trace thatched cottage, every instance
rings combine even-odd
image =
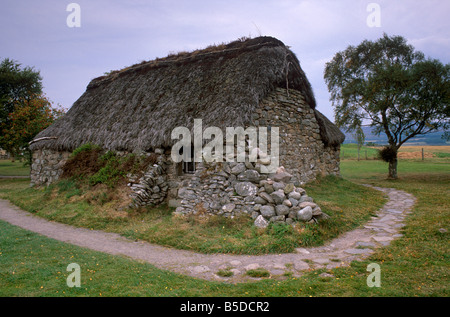
[[[39,185],[51,183],[61,175],[61,167],[74,149],[88,142],[122,153],[158,154],[160,164],[147,173],[148,177],[155,177],[154,185],[159,182],[159,197],[150,191],[147,196],[154,196],[156,201],[184,199],[185,207],[189,205],[185,196],[198,197],[195,191],[185,189],[195,183],[204,184],[206,174],[210,182],[216,176],[216,187],[223,188],[240,181],[249,181],[248,177],[239,175],[246,170],[258,170],[258,163],[222,163],[213,168],[200,163],[194,164],[173,163],[169,152],[176,141],[170,137],[174,127],[186,127],[192,130],[195,119],[201,119],[203,128],[213,126],[224,130],[228,127],[279,127],[279,163],[292,177],[290,181],[296,186],[314,179],[318,175],[339,174],[339,148],[345,137],[338,128],[316,109],[316,102],[310,85],[294,53],[280,41],[271,37],[260,37],[252,39],[243,39],[228,44],[214,46],[188,53],[182,53],[135,65],[92,80],[84,93],[73,105],[66,115],[36,136],[30,147],[33,152],[31,175],[32,184]],[[209,191],[205,209],[225,206],[228,200],[213,196],[214,191]],[[139,180],[131,180],[130,184],[135,190],[145,191],[145,186],[139,187]],[[266,179],[269,175],[260,175],[249,182],[256,183]],[[231,180],[226,175],[235,175]]]

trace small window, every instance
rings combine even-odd
[[[182,168],[183,173],[188,174],[194,174],[195,172],[195,162],[182,162],[183,166],[183,170]]]
[[[196,169],[195,170],[196,165],[194,161],[194,149],[193,145],[191,145],[190,154],[190,162],[187,162],[183,160],[180,164],[179,168],[178,169],[178,174],[179,176],[185,174],[194,174]],[[183,153],[183,148],[181,148],[179,154],[182,155]]]

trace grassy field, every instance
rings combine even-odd
[[[30,167],[28,166],[24,166],[24,163],[17,160],[15,162],[11,162],[11,160],[0,160],[0,176],[29,176],[30,172]]]
[[[402,228],[403,237],[380,249],[365,261],[352,263],[351,267],[306,272],[301,278],[286,277],[285,281],[276,281],[264,278],[255,282],[235,285],[203,281],[156,269],[151,265],[134,261],[120,256],[111,256],[61,243],[26,231],[0,221],[0,296],[229,296],[235,297],[246,296],[294,297],[299,296],[448,296],[450,281],[448,274],[450,267],[449,251],[450,209],[450,166],[445,148],[441,155],[424,160],[418,159],[399,160],[399,180],[387,180],[387,163],[371,160],[366,161],[342,160],[341,168],[344,181],[326,179],[308,186],[307,191],[335,217],[347,211],[346,205],[359,195],[362,200],[354,204],[354,209],[365,208],[371,204],[370,199],[380,203],[375,195],[367,200],[360,187],[352,184],[367,183],[384,187],[394,187],[412,193],[418,200],[412,214],[406,218],[406,227]],[[117,226],[119,215],[97,215],[89,209],[99,205],[77,202],[77,188],[65,187],[39,191],[28,189],[28,180],[0,180],[0,197],[11,199],[20,206],[38,214],[46,210],[47,217],[74,223],[88,215],[84,221],[106,230]],[[67,265],[74,262],[80,264],[82,271],[82,288],[70,288],[66,286]],[[381,267],[381,288],[369,288],[365,282],[369,273],[365,270],[370,263],[378,263]],[[148,232],[139,230],[139,225],[131,223],[127,235],[135,238]],[[164,224],[166,211],[162,209],[153,215],[134,215],[141,217],[157,217]],[[79,204],[77,213],[71,213],[70,203]],[[312,235],[315,243],[321,243],[314,231]],[[331,273],[334,277],[320,277],[323,272]],[[330,236],[320,238],[325,240],[335,234],[329,227]],[[53,198],[55,205],[48,201]]]
[[[424,160],[435,162],[437,161],[450,162],[450,146],[402,146],[399,150],[398,156],[400,160],[404,159],[411,160],[422,160],[422,149],[424,156]],[[358,150],[356,144],[344,144],[341,148],[341,160],[358,160]],[[374,160],[378,158],[378,151],[382,147],[372,147],[364,146],[360,148],[359,154],[360,160]]]
[[[138,239],[166,246],[206,253],[258,254],[291,252],[298,247],[321,245],[326,241],[367,221],[385,201],[379,192],[336,177],[328,177],[308,185],[307,192],[332,219],[317,224],[298,223],[295,228],[288,225],[272,225],[266,230],[260,230],[253,226],[253,219],[247,216],[230,219],[219,216],[211,217],[175,217],[171,214],[175,209],[164,206],[156,208],[142,208],[138,210],[118,209],[116,205],[118,193],[112,193],[104,186],[81,188],[73,180],[64,180],[47,188],[40,189],[30,188],[28,180],[0,180],[0,197],[8,200],[25,210],[50,220],[81,227],[118,233],[132,239]]]

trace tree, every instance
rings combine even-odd
[[[357,147],[358,151],[357,153],[358,157],[358,162],[360,159],[360,150],[363,145],[364,145],[365,139],[365,135],[361,126],[359,126],[354,130],[356,130],[354,136],[355,139],[357,143]]]
[[[21,64],[8,58],[6,58],[0,62],[0,123],[7,123],[9,119],[9,114],[14,111],[14,104],[20,99],[25,98],[29,98],[34,95],[42,93],[42,78],[39,72],[30,67],[21,68]]]
[[[414,49],[402,36],[392,36],[385,35],[375,42],[366,40],[357,46],[350,46],[344,51],[337,53],[332,60],[325,65],[324,77],[331,95],[330,99],[334,108],[336,124],[340,127],[345,127],[347,131],[353,131],[363,123],[372,127],[373,132],[379,134],[384,131],[388,139],[388,146],[381,152],[382,156],[389,164],[389,178],[397,178],[397,157],[398,149],[408,140],[418,135],[434,132],[440,129],[448,130],[449,124],[449,115],[450,85],[449,81],[450,69],[450,64],[443,65],[439,60],[425,59],[424,54]]]
[[[1,139],[3,148],[14,156],[23,153],[30,158],[28,143],[41,131],[46,128],[65,113],[65,110],[61,108],[54,108],[49,100],[44,95],[34,95],[17,100],[14,104],[14,111],[9,114],[7,122],[0,123],[0,130],[2,133]]]

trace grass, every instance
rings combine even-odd
[[[46,238],[0,221],[0,296],[165,296],[174,297],[187,296],[202,297],[219,296],[242,297],[296,297],[300,296],[369,297],[375,296],[400,297],[449,297],[449,273],[450,266],[449,251],[450,212],[449,207],[450,169],[444,158],[439,157],[423,161],[415,160],[399,160],[399,180],[387,180],[387,164],[382,162],[345,160],[341,161],[341,171],[346,182],[371,184],[384,187],[394,187],[412,193],[418,199],[413,211],[405,220],[406,225],[402,230],[403,236],[386,247],[377,249],[373,255],[361,262],[353,262],[351,266],[328,270],[324,269],[306,272],[299,278],[288,276],[283,280],[263,279],[259,281],[234,285],[225,283],[203,281],[157,269],[151,265],[118,256],[113,256],[87,250]],[[0,197],[13,197],[18,194],[15,204],[33,205],[32,201],[43,202],[43,192],[28,190],[28,180],[0,180]],[[328,211],[339,215],[339,207],[333,202],[339,195],[346,196],[346,191],[340,191],[339,186],[327,187],[326,180],[307,187],[308,194],[323,202]],[[78,205],[80,216],[70,210],[54,211],[55,215],[74,223],[83,217],[92,217],[91,221],[97,225],[113,220],[112,215],[94,215],[88,210],[96,206],[87,204]],[[81,265],[82,288],[68,288],[65,282],[69,272],[65,272],[68,264],[75,262]],[[378,263],[381,268],[381,288],[369,288],[365,282],[369,273],[366,269],[369,263]],[[53,207],[63,208],[63,202],[79,204],[74,196],[62,199],[64,195],[59,195],[60,202],[55,201]],[[160,218],[166,213],[165,209],[156,210],[151,217]],[[324,271],[334,276],[325,278],[319,276]],[[351,199],[350,197],[340,198],[342,203]],[[68,185],[67,192],[76,190]],[[34,211],[39,214],[45,206]],[[47,195],[56,195],[55,189]],[[360,201],[361,207],[369,204]],[[361,186],[355,186],[355,191]],[[67,191],[61,189],[61,194]]]
[[[0,160],[0,176],[29,176],[30,174],[30,167],[28,166],[24,166],[24,163],[16,160],[15,162],[11,162],[11,160]]]
[[[0,198],[7,199],[23,209],[50,220],[76,226],[118,233],[131,239],[136,239],[171,247],[205,253],[260,254],[293,252],[296,247],[318,246],[344,232],[352,229],[368,220],[385,201],[379,192],[336,177],[327,177],[310,184],[305,189],[331,218],[316,224],[298,223],[295,227],[279,224],[271,224],[267,230],[256,228],[248,215],[230,219],[219,216],[206,217],[198,216],[172,216],[173,209],[163,205],[156,208],[142,208],[138,210],[128,210],[123,206],[118,209],[117,202],[123,200],[106,186],[83,187],[73,180],[67,179],[43,189],[29,188],[27,180],[0,180]]]

